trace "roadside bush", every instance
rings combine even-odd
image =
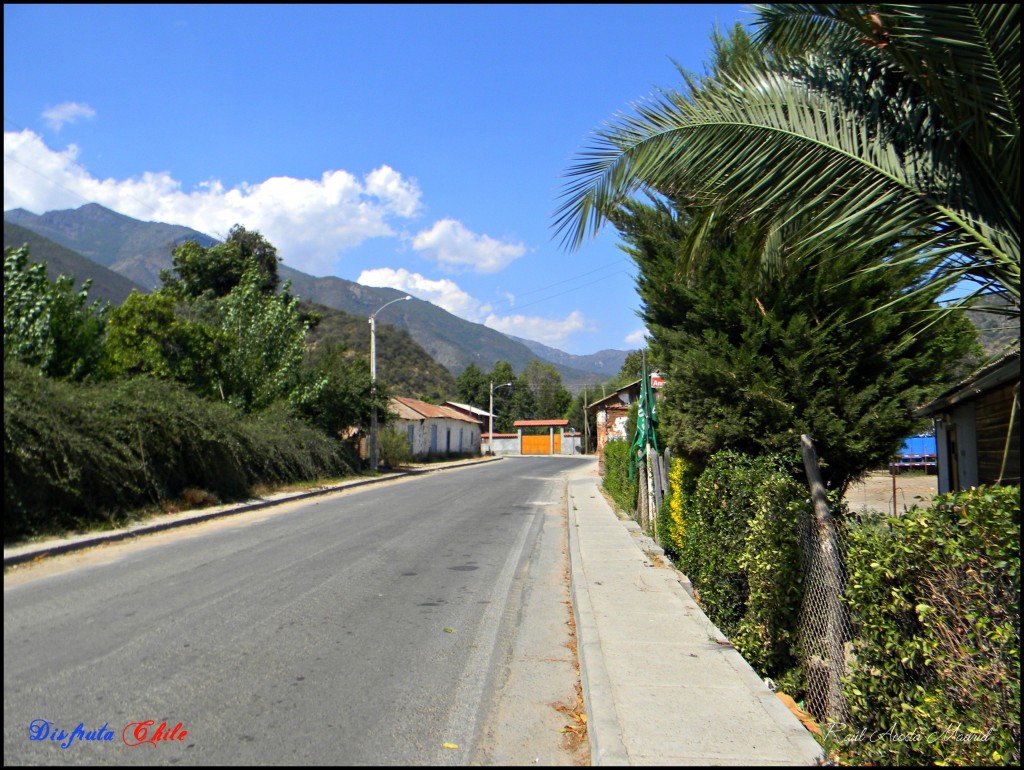
[[[605,475],[602,483],[604,488],[612,498],[620,509],[632,515],[635,513],[638,493],[638,481],[634,473],[634,479],[630,479],[628,471],[630,447],[627,441],[618,440],[606,442],[604,449],[604,465]]]
[[[380,431],[378,438],[378,451],[379,463],[386,467],[392,468],[409,463],[412,458],[412,452],[407,436],[395,430],[387,429]]]
[[[851,527],[847,557],[849,572],[846,596],[854,626],[851,672],[845,687],[853,727],[879,739],[848,741],[848,759],[857,764],[1020,764],[1020,522],[1020,486],[979,488],[934,498],[931,508],[913,508],[901,517],[888,520],[888,527]]]
[[[677,544],[679,565],[695,588],[700,605],[715,624],[762,676],[800,678],[791,672],[797,665],[797,627],[803,590],[800,544],[800,517],[807,515],[806,493],[777,456],[764,456],[754,459],[727,449],[714,455],[694,483],[687,480],[687,469],[674,464],[670,476],[673,486],[669,501],[670,519],[669,537]]]
[[[225,403],[202,400],[177,383],[144,378],[100,386],[54,381],[15,361],[4,361],[5,480],[4,541],[8,543],[33,536],[120,524],[138,516],[138,509],[178,498],[186,488],[205,490],[224,500],[245,498],[253,485],[305,481],[350,474],[352,467],[340,444],[304,423],[288,417],[284,405],[245,418]]]
[[[693,495],[684,509],[683,517],[685,534],[680,552],[680,566],[698,592],[700,602],[712,621],[729,637],[733,634],[745,610],[748,590],[746,577],[740,565],[748,521],[753,511],[752,499],[755,493],[755,480],[750,473],[750,460],[741,454],[731,451],[722,451],[713,456],[698,479]]]
[[[699,474],[695,465],[683,458],[678,456],[671,459],[668,470],[668,487],[659,512],[658,525],[659,543],[671,559],[678,559],[682,551],[685,528],[683,517],[686,502],[693,494]]]
[[[763,675],[782,680],[798,666],[798,628],[804,591],[804,573],[801,555],[801,525],[810,515],[807,489],[798,482],[773,458],[764,458],[752,464],[751,473],[756,483],[752,514],[747,524],[747,532],[739,564],[746,577],[748,593],[745,612],[731,641],[749,663]],[[798,690],[788,690],[790,696],[800,695]]]

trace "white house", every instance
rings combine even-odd
[[[409,397],[393,397],[390,402],[390,411],[394,416],[390,428],[407,437],[413,456],[448,454],[480,454],[482,421],[450,407],[434,405]]]

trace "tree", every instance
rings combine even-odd
[[[521,420],[538,419],[536,399],[524,369],[523,374],[516,378],[511,389],[511,395],[509,407],[510,419],[509,431],[514,430],[514,421]]]
[[[303,321],[298,298],[285,294],[268,296],[264,291],[264,277],[255,265],[249,265],[240,282],[223,300],[221,330],[230,340],[223,367],[223,396],[230,402],[246,412],[260,411],[275,401],[302,396],[297,393],[305,349],[304,342],[308,324]]]
[[[92,373],[101,355],[104,320],[108,308],[105,303],[94,302],[87,305],[91,281],[86,281],[80,291],[74,292],[74,278],[62,275],[52,282],[48,279],[45,262],[31,263],[29,247],[25,245],[17,249],[5,248],[4,256],[4,357],[18,360],[50,377],[75,380],[83,379]]]
[[[350,360],[345,347],[330,345],[317,351],[316,359],[303,368],[292,402],[297,413],[308,422],[336,438],[347,428],[358,426],[368,427],[374,402],[368,362],[359,356]],[[388,410],[388,389],[385,383],[377,382],[376,406],[379,414],[386,415]]]
[[[826,465],[823,471],[832,488],[841,489],[869,469],[886,463],[915,425],[910,410],[959,378],[970,365],[966,355],[977,352],[976,333],[963,314],[954,314],[911,334],[912,319],[931,310],[938,291],[921,265],[906,263],[878,271],[859,270],[877,256],[845,250],[811,269],[809,264],[791,262],[753,292],[742,268],[757,240],[751,228],[719,240],[702,260],[692,281],[664,280],[678,269],[680,243],[686,240],[693,218],[664,204],[648,206],[632,202],[613,217],[639,269],[638,286],[653,351],[667,377],[660,405],[660,438],[699,465],[724,448],[755,456],[775,452],[792,458],[799,469],[799,435],[811,434]],[[852,274],[847,292],[829,291],[835,280]]]
[[[145,295],[133,291],[121,306],[111,311],[107,325],[103,354],[99,369],[102,378],[129,378],[146,375],[159,379],[171,379],[182,383],[195,393],[208,397],[219,397],[223,364],[229,340],[218,327],[191,320],[177,310],[175,298],[163,292]]]
[[[459,399],[464,403],[483,409],[489,408],[490,384],[486,376],[474,363],[470,363],[456,378]]]
[[[591,452],[596,446],[596,418],[594,414],[587,411],[586,407],[600,397],[600,390],[588,390],[586,386],[572,400],[563,417],[569,421],[571,427],[575,428],[588,440],[588,444],[582,448],[585,453]]]
[[[166,291],[181,299],[194,299],[205,296],[224,298],[239,284],[246,270],[253,267],[257,272],[260,293],[273,296],[279,286],[277,250],[257,231],[249,231],[238,224],[231,228],[227,241],[206,248],[192,240],[185,241],[175,248],[172,256],[174,269],[161,271],[160,277]]]
[[[589,232],[596,232],[624,200],[642,189],[694,207],[695,227],[689,232],[680,269],[687,275],[703,250],[702,239],[726,222],[749,223],[761,266],[773,268],[785,260],[814,266],[848,250],[876,255],[871,266],[888,269],[910,260],[928,268],[925,284],[947,290],[965,278],[977,282],[975,294],[996,291],[1006,295],[1011,313],[1020,316],[1019,198],[1020,62],[1017,4],[799,5],[759,6],[757,41],[761,53],[719,59],[719,70],[706,79],[687,77],[684,92],[667,91],[601,130],[573,167],[555,223],[569,248],[578,248]]]
[[[514,421],[521,418],[517,416],[517,409],[515,399],[517,392],[523,388],[517,381],[511,364],[506,361],[497,361],[494,366],[488,378],[488,383],[494,382],[494,428],[496,433],[512,433]],[[513,383],[511,387],[501,387],[507,383]],[[488,402],[491,397],[488,393]]]
[[[571,394],[563,387],[560,375],[552,364],[544,363],[536,359],[530,359],[520,378],[533,397],[533,408],[532,415],[522,419],[562,419],[572,400]]]

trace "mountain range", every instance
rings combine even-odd
[[[159,271],[171,268],[173,247],[188,239],[208,247],[218,240],[188,227],[154,222],[142,222],[93,203],[75,209],[52,211],[39,215],[20,208],[4,212],[4,245],[17,247],[28,242],[33,261],[46,261],[51,278],[61,272],[77,277],[79,284],[87,278],[93,279],[91,296],[119,305],[133,288],[144,293],[160,287]],[[564,386],[574,394],[587,385],[598,384],[617,374],[629,351],[607,350],[587,356],[577,356],[528,340],[517,338],[460,318],[428,302],[414,298],[410,302],[396,303],[387,312],[387,323],[408,332],[412,339],[454,376],[471,364],[488,373],[499,360],[507,361],[520,373],[533,358],[551,364],[558,370]],[[336,277],[314,277],[287,266],[286,256],[279,269],[280,280],[291,282],[291,293],[311,302],[365,318],[387,302],[406,295],[394,289],[370,287]]]

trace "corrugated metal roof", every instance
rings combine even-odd
[[[392,397],[390,402],[391,410],[397,414],[399,419],[416,420],[431,418],[450,419],[462,421],[474,424],[480,424],[479,420],[474,419],[452,408],[434,405],[416,399],[405,397]]]
[[[565,419],[560,420],[519,420],[514,422],[514,426],[519,427],[543,427],[552,426],[556,427],[569,425],[569,421]]]
[[[643,380],[639,379],[618,389],[612,393],[598,400],[593,402],[586,407],[588,411],[595,410],[603,405],[615,403],[617,401],[627,405],[639,395],[641,381]],[[625,394],[626,398],[622,399]]]
[[[927,404],[915,410],[912,414],[916,417],[930,416],[963,401],[977,396],[1020,378],[1020,350],[1018,349],[1007,354],[995,362],[975,372],[966,379]]]
[[[483,417],[488,417],[490,412],[471,405],[452,401],[446,401],[443,405],[465,412]]]

